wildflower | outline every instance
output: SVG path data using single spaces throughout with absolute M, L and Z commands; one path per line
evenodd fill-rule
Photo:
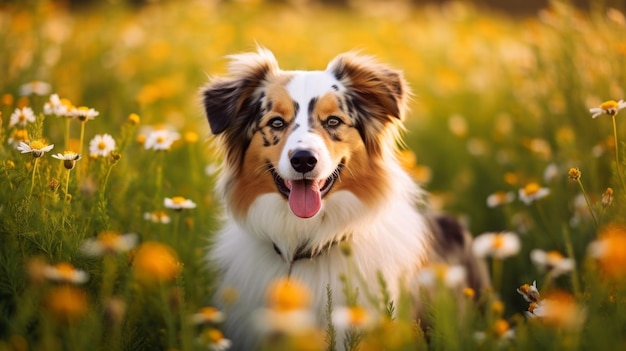
M 224 315 L 221 311 L 214 307 L 202 307 L 197 313 L 193 314 L 191 319 L 194 324 L 201 324 L 214 323 L 212 324 L 220 323 L 224 321 Z
M 510 324 L 506 320 L 502 319 L 497 319 L 492 326 L 487 332 L 479 331 L 474 334 L 474 338 L 478 341 L 484 341 L 487 337 L 489 335 L 493 336 L 497 340 L 501 342 L 506 342 L 511 340 L 515 338 L 515 333 L 514 329 L 510 328 Z
M 454 265 L 436 264 L 424 268 L 417 277 L 417 281 L 421 286 L 430 287 L 435 287 L 437 282 L 442 282 L 447 288 L 455 288 L 460 286 L 465 282 L 466 276 L 466 272 L 464 267 L 460 265 Z
M 63 160 L 64 167 L 68 170 L 70 170 L 74 168 L 77 161 L 81 159 L 81 155 L 72 151 L 65 151 L 63 154 L 59 153 L 55 155 L 52 155 L 52 157 L 61 160 Z
M 165 129 L 161 129 L 155 130 L 149 133 L 145 141 L 144 146 L 146 150 L 169 150 L 174 142 L 180 138 L 180 136 L 178 133 Z
M 89 144 L 89 148 L 90 156 L 95 157 L 107 157 L 115 149 L 116 145 L 115 140 L 108 134 L 101 135 L 97 135 L 91 140 Z
M 215 351 L 224 351 L 230 348 L 232 342 L 224 337 L 223 333 L 218 329 L 214 328 L 210 328 L 202 332 L 198 341 L 202 344 L 207 345 L 210 350 Z
M 49 101 L 44 104 L 44 114 L 49 115 L 55 115 L 59 117 L 73 117 L 72 113 L 70 113 L 74 108 L 70 101 L 67 99 L 61 99 L 58 94 L 52 94 L 49 99 Z
M 586 311 L 577 304 L 573 296 L 568 293 L 560 291 L 555 291 L 550 293 L 541 301 L 531 303 L 528 310 L 525 315 L 529 318 L 538 320 L 549 326 L 571 330 L 578 330 L 582 325 L 586 316 Z
M 626 107 L 626 102 L 620 99 L 617 103 L 615 100 L 609 100 L 602 103 L 597 107 L 589 109 L 589 112 L 592 113 L 592 119 L 604 114 L 611 116 L 615 116 L 618 112 Z
M 19 145 L 17 146 L 17 150 L 21 151 L 22 154 L 31 153 L 34 158 L 39 158 L 43 156 L 45 152 L 51 151 L 54 145 L 47 145 L 44 141 L 40 140 L 35 140 L 28 144 L 24 142 L 19 142 Z
M 51 85 L 45 82 L 37 80 L 24 84 L 20 87 L 20 92 L 22 96 L 39 95 L 41 96 L 49 94 L 51 90 Z
M 166 212 L 156 210 L 158 211 L 149 212 L 145 212 L 144 215 L 144 219 L 150 221 L 154 223 L 158 223 L 167 224 L 171 222 L 171 218 L 168 216 Z
M 610 278 L 622 278 L 626 276 L 626 227 L 618 225 L 611 225 L 602 229 L 598 239 L 590 243 L 587 249 L 589 256 L 597 260 L 599 267 L 606 276 Z
M 360 306 L 351 306 L 349 307 L 341 307 L 334 310 L 332 314 L 332 319 L 333 323 L 337 328 L 342 329 L 350 328 L 365 329 L 373 326 L 376 322 L 376 318 L 364 308 Z
M 515 199 L 515 196 L 513 192 L 496 191 L 498 192 L 493 193 L 488 196 L 486 201 L 489 208 L 493 208 L 510 203 Z
M 579 168 L 570 168 L 568 175 L 569 178 L 575 181 L 577 181 L 579 180 L 581 176 L 581 172 Z
M 13 105 L 14 99 L 13 95 L 6 93 L 8 94 L 3 94 L 0 98 L 0 103 L 3 105 L 8 107 L 9 106 Z
M 602 205 L 603 207 L 607 207 L 611 205 L 613 201 L 613 194 L 614 192 L 612 188 L 608 187 L 602 195 L 601 200 Z
M 172 198 L 165 198 L 164 201 L 164 206 L 167 208 L 172 209 L 178 211 L 180 211 L 184 209 L 192 209 L 196 207 L 196 204 L 191 200 L 180 196 L 176 196 Z
M 140 122 L 140 117 L 139 115 L 135 113 L 131 113 L 128 117 L 128 122 L 133 125 L 138 125 Z
M 132 269 L 138 281 L 147 285 L 153 285 L 157 283 L 163 283 L 168 282 L 177 277 L 180 271 L 180 265 L 175 252 L 169 246 L 156 242 L 149 241 L 142 244 L 136 251 L 133 261 Z
M 83 106 L 79 106 L 81 107 L 77 107 L 70 109 L 69 114 L 73 117 L 77 118 L 79 121 L 84 122 L 95 119 L 99 114 L 99 112 L 92 108 L 90 108 Z
M 533 281 L 532 285 L 526 284 L 521 285 L 518 289 L 517 287 L 517 292 L 522 295 L 524 299 L 528 302 L 535 302 L 539 301 L 540 297 L 540 295 L 536 285 L 536 281 Z
M 473 299 L 476 295 L 476 294 L 475 290 L 469 287 L 467 287 L 462 290 L 462 294 L 468 298 Z
M 52 281 L 59 282 L 63 282 L 76 284 L 80 284 L 84 283 L 89 279 L 88 274 L 84 271 L 76 268 L 72 265 L 68 263 L 59 263 L 55 265 L 47 265 L 43 272 L 46 278 Z
M 431 172 L 429 168 L 418 164 L 417 159 L 415 153 L 411 150 L 402 150 L 398 155 L 398 159 L 403 169 L 410 174 L 412 178 L 419 183 L 426 183 L 430 181 L 431 177 Z
M 527 205 L 529 205 L 536 200 L 546 197 L 551 191 L 547 188 L 542 188 L 538 183 L 534 182 L 530 182 L 524 187 L 519 190 L 519 199 Z
M 18 146 L 20 142 L 29 143 L 29 137 L 27 129 L 14 129 L 8 139 L 8 143 L 15 147 L 17 147 Z
M 36 118 L 32 108 L 28 107 L 23 107 L 21 108 L 16 108 L 10 117 L 9 124 L 9 128 L 13 127 L 17 125 L 24 127 L 31 123 L 35 122 Z
M 185 141 L 186 142 L 192 144 L 198 142 L 199 138 L 199 136 L 196 132 L 192 131 L 188 131 L 183 134 L 183 138 Z
M 539 249 L 535 249 L 530 252 L 531 261 L 537 266 L 540 271 L 546 271 L 554 277 L 570 272 L 574 269 L 575 263 L 573 259 L 564 257 L 559 251 L 544 251 Z
M 293 279 L 283 278 L 271 283 L 267 291 L 267 300 L 268 308 L 263 308 L 256 311 L 254 316 L 254 320 L 259 331 L 263 333 L 274 332 L 282 332 L 290 334 L 299 333 L 314 327 L 314 316 L 309 309 L 310 305 L 310 291 L 301 283 Z
M 101 256 L 110 253 L 119 253 L 129 251 L 137 245 L 138 238 L 136 234 L 131 233 L 123 235 L 117 232 L 111 231 L 104 231 L 99 233 L 97 239 L 87 239 L 81 244 L 80 249 L 85 255 L 92 256 Z
M 476 237 L 473 243 L 473 250 L 476 255 L 480 257 L 491 256 L 498 259 L 502 259 L 514 255 L 518 253 L 520 249 L 520 240 L 518 236 L 511 232 L 502 232 L 498 233 L 490 232 L 479 235 Z
M 53 288 L 48 294 L 45 299 L 45 308 L 58 320 L 64 322 L 72 322 L 86 315 L 88 311 L 88 299 L 85 292 L 73 286 L 67 285 L 63 285 Z

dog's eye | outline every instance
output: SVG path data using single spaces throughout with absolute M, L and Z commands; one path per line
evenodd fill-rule
M 335 128 L 342 124 L 343 122 L 339 117 L 333 116 L 331 116 L 325 121 L 325 125 L 330 128 Z
M 272 128 L 276 130 L 280 130 L 284 128 L 286 123 L 284 119 L 280 117 L 273 117 L 268 123 L 268 125 Z

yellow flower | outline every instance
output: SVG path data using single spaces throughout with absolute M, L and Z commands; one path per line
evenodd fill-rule
M 172 280 L 178 276 L 181 267 L 176 254 L 169 246 L 156 242 L 149 241 L 142 244 L 137 250 L 134 256 L 132 269 L 138 281 L 147 285 L 151 285 L 168 282 Z
M 46 309 L 58 320 L 62 322 L 72 322 L 86 315 L 88 311 L 88 299 L 85 292 L 71 285 L 62 285 L 53 288 L 46 297 L 45 302 Z
M 576 181 L 580 179 L 581 175 L 581 172 L 579 168 L 570 168 L 569 172 L 568 173 L 569 178 Z
M 597 107 L 589 109 L 589 112 L 592 113 L 592 118 L 595 118 L 603 114 L 606 114 L 610 116 L 615 116 L 618 112 L 626 107 L 626 102 L 622 100 L 617 101 L 613 100 L 609 100 L 602 103 Z
M 267 297 L 268 305 L 274 309 L 283 311 L 299 309 L 308 307 L 310 303 L 310 293 L 307 287 L 295 279 L 283 278 L 273 282 L 268 288 Z
M 579 330 L 583 323 L 586 316 L 585 310 L 579 306 L 572 295 L 566 292 L 560 291 L 554 291 L 547 294 L 544 299 L 531 305 L 525 314 L 527 317 L 536 319 L 548 326 L 558 328 L 562 328 L 570 330 Z
M 591 243 L 588 247 L 588 254 L 597 260 L 599 267 L 606 276 L 613 279 L 617 279 L 626 277 L 626 227 L 619 225 L 611 225 L 602 229 L 599 235 L 599 239 Z
M 128 122 L 133 125 L 138 125 L 140 122 L 140 117 L 139 115 L 135 113 L 131 113 L 128 117 Z

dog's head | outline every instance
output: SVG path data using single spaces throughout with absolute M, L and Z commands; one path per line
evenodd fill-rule
M 238 215 L 243 215 L 258 196 L 269 193 L 280 194 L 295 216 L 305 218 L 315 217 L 332 194 L 343 190 L 351 192 L 365 204 L 371 204 L 383 197 L 390 181 L 385 173 L 386 163 L 392 156 L 405 113 L 408 88 L 400 73 L 376 62 L 372 58 L 351 53 L 342 54 L 331 61 L 325 71 L 285 71 L 280 69 L 272 53 L 260 47 L 258 52 L 231 56 L 227 77 L 216 77 L 202 90 L 204 106 L 211 129 L 225 153 L 225 183 L 223 187 L 231 210 Z

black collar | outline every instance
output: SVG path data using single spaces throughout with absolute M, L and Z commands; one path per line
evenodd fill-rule
M 314 259 L 320 256 L 325 253 L 338 244 L 342 243 L 348 239 L 349 235 L 345 235 L 340 238 L 329 242 L 317 250 L 310 249 L 306 249 L 306 245 L 300 245 L 291 259 L 289 263 L 293 263 L 299 260 L 304 259 Z M 273 243 L 273 249 L 280 257 L 284 258 L 283 254 L 275 243 Z

